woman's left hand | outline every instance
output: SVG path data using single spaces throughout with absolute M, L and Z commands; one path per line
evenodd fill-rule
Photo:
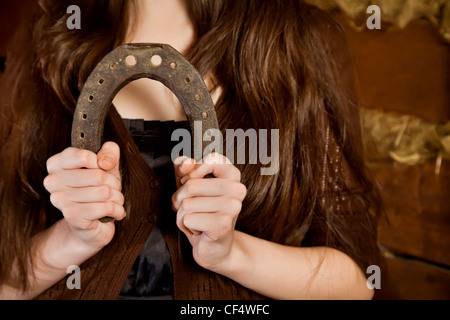
M 213 270 L 226 260 L 231 250 L 235 226 L 237 219 L 242 207 L 242 203 L 247 193 L 246 187 L 240 182 L 241 176 L 240 171 L 225 157 L 214 152 L 198 163 L 185 157 L 180 158 L 175 161 L 175 173 L 179 189 L 172 197 L 173 208 L 177 213 L 177 226 L 188 238 L 193 248 L 193 257 L 198 264 L 207 269 Z M 203 178 L 210 173 L 216 178 L 209 179 Z

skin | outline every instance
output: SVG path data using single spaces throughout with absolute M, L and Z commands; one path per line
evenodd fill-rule
M 367 288 L 365 276 L 353 260 L 342 252 L 329 248 L 302 248 L 285 246 L 263 240 L 235 230 L 236 221 L 242 207 L 242 202 L 246 195 L 246 188 L 241 182 L 240 171 L 221 155 L 213 154 L 199 164 L 189 158 L 178 158 L 174 165 L 178 188 L 172 199 L 173 208 L 177 213 L 177 225 L 190 241 L 194 258 L 200 266 L 223 275 L 263 295 L 276 299 L 372 299 L 373 291 Z M 49 174 L 43 183 L 51 195 L 51 202 L 65 215 L 63 219 L 33 240 L 36 263 L 31 287 L 26 293 L 16 289 L 13 282 L 0 287 L 0 298 L 15 298 L 26 299 L 34 297 L 64 277 L 68 266 L 80 264 L 95 254 L 112 240 L 115 230 L 114 223 L 103 224 L 98 221 L 99 217 L 110 216 L 120 222 L 125 216 L 118 163 L 120 155 L 119 147 L 114 142 L 107 142 L 97 155 L 88 151 L 69 148 L 49 159 L 47 165 Z M 139 8 L 134 26 L 130 28 L 127 42 L 166 42 L 182 52 L 187 49 L 194 38 L 193 25 L 189 20 L 182 0 L 138 0 L 137 4 Z M 119 113 L 124 117 L 152 120 L 184 120 L 185 116 L 179 103 L 167 89 L 154 82 L 133 82 L 118 94 L 114 102 Z M 214 175 L 216 179 L 202 179 L 209 173 Z M 173 24 L 173 15 L 179 23 Z M 151 101 L 152 108 L 147 107 Z
M 24 292 L 20 290 L 14 280 L 15 270 L 12 270 L 10 283 L 4 284 L 0 287 L 0 299 L 31 299 L 47 289 L 67 275 L 67 267 L 71 265 L 80 265 L 98 252 L 112 240 L 115 230 L 114 223 L 102 224 L 97 220 L 104 216 L 110 216 L 119 221 L 125 218 L 124 199 L 121 190 L 121 182 L 119 172 L 119 163 L 120 151 L 118 145 L 108 141 L 97 154 L 84 150 L 69 148 L 47 160 L 48 175 L 43 182 L 45 187 L 51 194 L 51 203 L 63 213 L 64 218 L 45 231 L 37 235 L 32 242 L 32 250 L 35 262 L 33 274 L 29 274 L 30 286 L 28 290 Z
M 177 225 L 188 238 L 193 248 L 193 257 L 200 266 L 228 277 L 248 288 L 273 299 L 372 299 L 373 291 L 367 288 L 364 276 L 359 268 L 351 258 L 337 250 L 323 247 L 309 248 L 290 247 L 263 240 L 235 230 L 235 226 L 246 192 L 245 186 L 240 183 L 240 171 L 221 155 L 212 153 L 201 163 L 197 163 L 192 159 L 179 158 L 175 163 L 175 171 L 179 187 L 172 199 L 174 208 L 177 212 Z M 208 173 L 215 175 L 216 179 L 202 179 Z

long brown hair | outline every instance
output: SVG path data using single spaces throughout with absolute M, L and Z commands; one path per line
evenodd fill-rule
M 342 31 L 335 22 L 322 13 L 299 0 L 191 0 L 186 3 L 196 29 L 196 40 L 186 56 L 204 76 L 212 75 L 216 85 L 224 89 L 216 106 L 221 129 L 231 128 L 280 129 L 280 170 L 276 176 L 262 176 L 258 165 L 239 165 L 248 193 L 236 228 L 265 239 L 289 245 L 327 245 L 341 249 L 348 254 L 363 268 L 368 266 L 376 254 L 376 220 L 368 208 L 378 209 L 377 194 L 365 172 L 361 151 L 356 101 L 342 80 L 340 67 L 335 54 L 346 56 L 345 50 L 337 53 L 323 35 L 329 33 L 335 44 L 345 40 Z M 89 74 L 102 57 L 123 41 L 128 25 L 128 14 L 132 1 L 72 1 L 40 0 L 41 12 L 22 31 L 7 60 L 6 73 L 9 81 L 2 86 L 1 98 L 0 157 L 2 165 L 0 169 L 0 283 L 5 283 L 14 262 L 18 269 L 18 281 L 25 289 L 27 284 L 26 274 L 31 264 L 30 239 L 62 217 L 51 205 L 42 183 L 46 173 L 46 159 L 70 146 L 70 127 L 77 98 Z M 66 28 L 67 6 L 77 4 L 82 12 L 82 29 L 70 31 Z

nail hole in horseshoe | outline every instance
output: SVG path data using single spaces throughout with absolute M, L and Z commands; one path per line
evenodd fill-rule
M 202 97 L 198 94 L 197 95 L 196 93 L 195 98 L 198 102 L 201 98 Z
M 110 65 L 110 69 L 114 70 L 117 66 L 117 63 L 113 63 Z
M 186 77 L 185 80 L 186 83 L 190 83 L 191 79 L 188 77 Z
M 83 120 L 87 120 L 87 114 L 83 114 L 82 117 Z
M 170 63 L 170 67 L 173 69 L 176 69 L 177 65 L 175 62 L 171 62 L 173 63 Z
M 88 99 L 89 102 L 93 102 L 94 98 L 94 96 L 90 95 Z
M 98 81 L 99 85 L 103 85 L 105 81 L 104 79 L 101 79 Z
M 81 133 L 80 136 L 81 139 L 85 139 L 85 134 L 83 133 Z
M 130 55 L 125 58 L 125 63 L 128 67 L 132 67 L 136 66 L 137 62 L 137 60 L 135 56 L 131 55 Z
M 157 55 L 155 55 L 151 57 L 151 63 L 155 66 L 160 66 L 162 64 L 162 60 L 161 56 Z

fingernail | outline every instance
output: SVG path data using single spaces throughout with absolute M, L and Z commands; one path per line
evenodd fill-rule
M 108 154 L 104 156 L 103 159 L 109 161 L 113 162 L 115 161 L 115 157 L 111 155 Z
M 190 179 L 189 175 L 187 175 L 185 176 L 180 179 L 180 183 L 183 185 Z
M 179 158 L 175 159 L 174 164 L 176 165 L 180 165 L 189 158 L 185 156 L 181 156 L 183 157 L 177 157 Z
M 108 162 L 110 165 L 114 165 L 115 163 L 115 157 L 114 157 L 110 155 L 107 155 L 103 156 L 103 157 L 101 161 L 104 162 Z
M 192 163 L 193 159 L 189 158 L 188 158 L 184 159 L 184 160 L 181 164 L 180 166 L 182 167 L 184 165 L 188 163 Z

